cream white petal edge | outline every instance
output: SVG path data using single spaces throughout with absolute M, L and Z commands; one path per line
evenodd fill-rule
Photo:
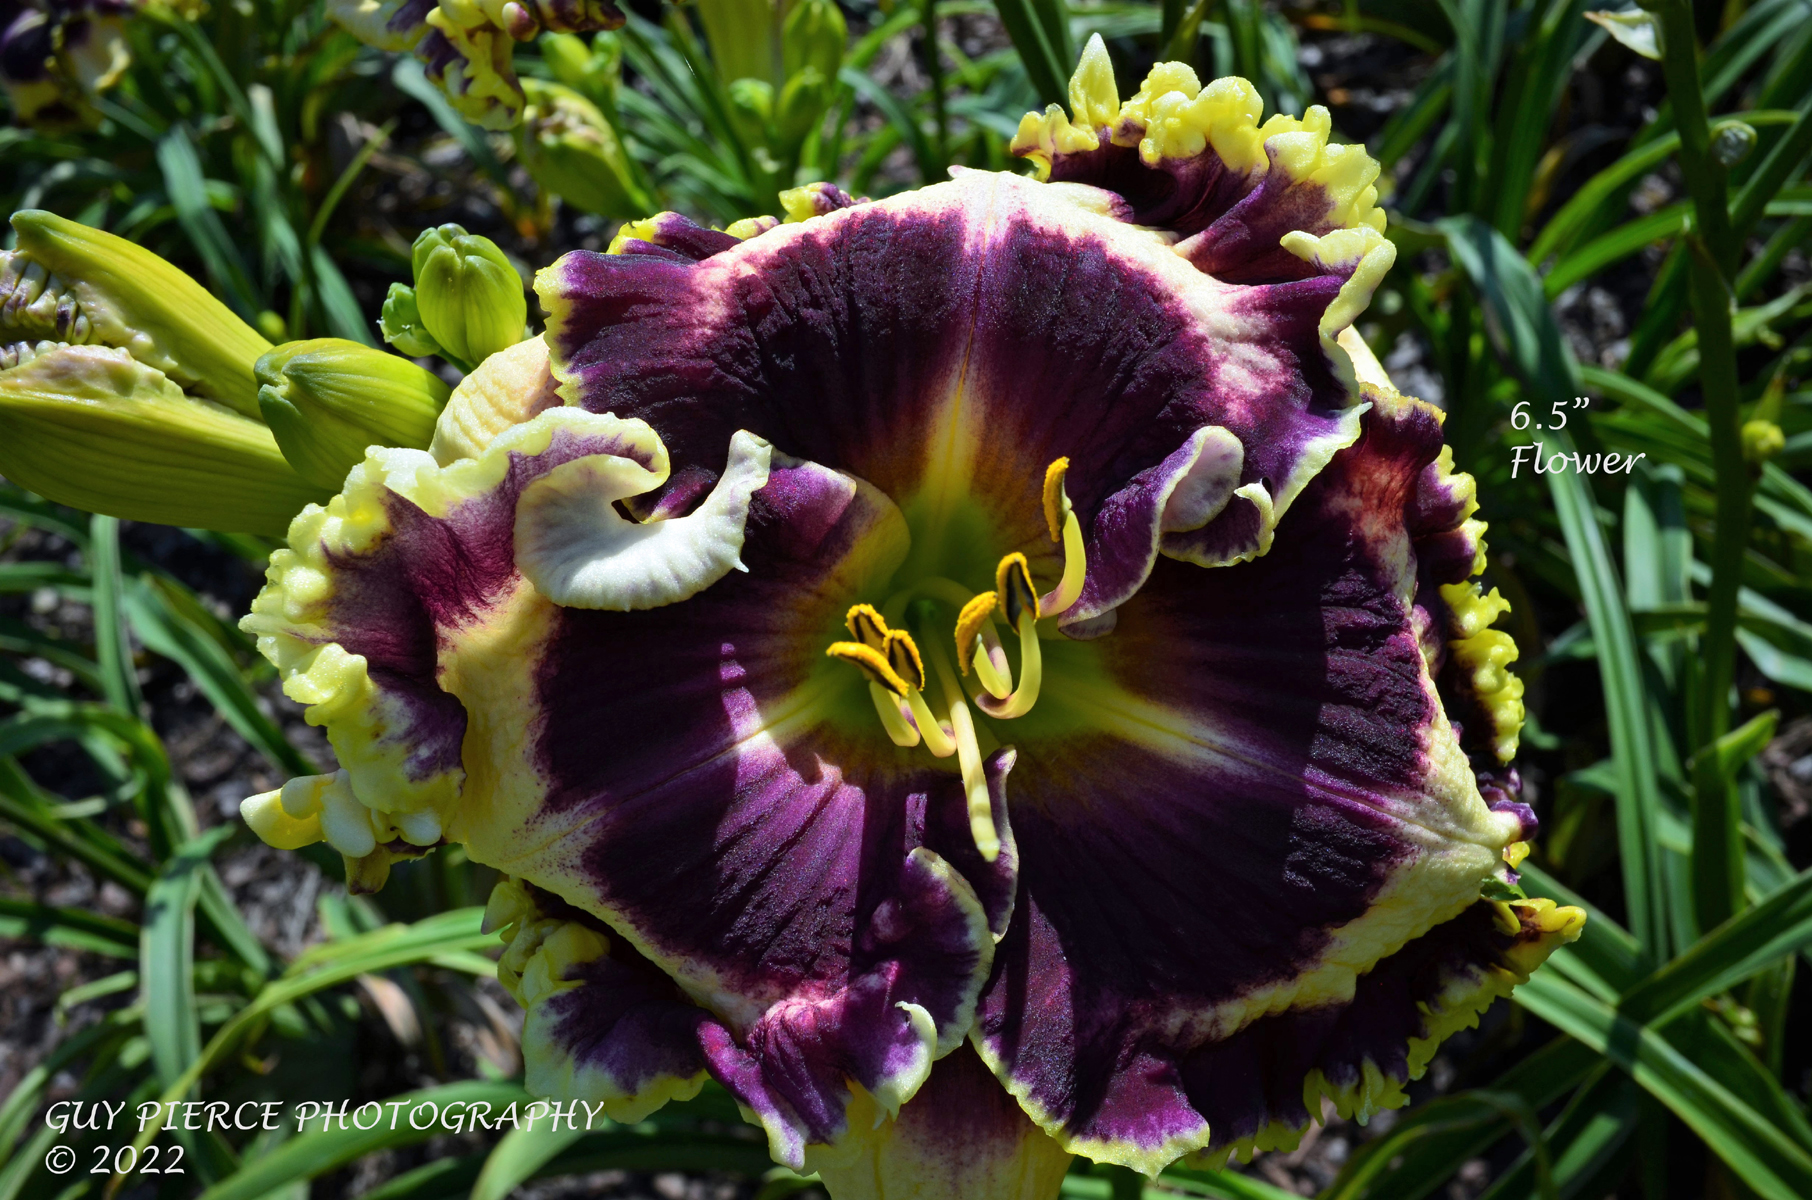
M 658 474 L 629 459 L 597 454 L 563 464 L 530 484 L 518 503 L 515 525 L 517 567 L 543 595 L 560 606 L 615 611 L 645 610 L 683 601 L 743 566 L 740 557 L 751 494 L 767 483 L 773 451 L 769 443 L 744 430 L 732 437 L 727 466 L 710 495 L 687 516 L 637 523 L 622 516 L 614 502 L 647 492 L 665 481 L 665 455 Z

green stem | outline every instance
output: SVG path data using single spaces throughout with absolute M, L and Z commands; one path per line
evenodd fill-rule
M 96 658 L 107 701 L 115 709 L 136 718 L 140 712 L 141 699 L 130 649 L 130 639 L 124 624 L 122 572 L 117 518 L 95 513 L 90 522 L 90 568 L 93 579 L 93 617 Z
M 1140 1200 L 1144 1193 L 1145 1180 L 1142 1176 L 1126 1167 L 1114 1165 L 1096 1169 L 1109 1178 L 1111 1200 Z
M 1714 928 L 1743 906 L 1743 871 L 1739 800 L 1734 784 L 1718 770 L 1713 745 L 1731 727 L 1730 691 L 1734 678 L 1738 597 L 1751 513 L 1753 478 L 1742 451 L 1740 401 L 1732 326 L 1733 302 L 1729 279 L 1737 259 L 1724 170 L 1712 157 L 1710 131 L 1698 70 L 1693 16 L 1689 0 L 1668 0 L 1661 8 L 1665 79 L 1680 134 L 1680 164 L 1694 208 L 1695 228 L 1686 240 L 1686 267 L 1701 357 L 1700 380 L 1716 475 L 1716 504 L 1707 630 L 1701 649 L 1704 684 L 1693 730 L 1698 758 L 1694 771 L 1693 824 L 1694 907 L 1701 930 Z
M 939 160 L 947 164 L 949 157 L 949 145 L 945 82 L 938 46 L 936 0 L 922 0 L 921 6 L 923 34 L 922 52 L 923 66 L 930 81 L 936 132 L 936 147 Z M 927 184 L 937 180 L 927 179 Z

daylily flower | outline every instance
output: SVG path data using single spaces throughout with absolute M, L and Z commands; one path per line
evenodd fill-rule
M 1125 103 L 1097 39 L 1072 82 L 1072 112 L 1029 116 L 1016 143 L 1041 178 L 979 172 L 873 203 L 822 186 L 786 196 L 788 216 L 713 232 L 670 213 L 629 227 L 607 254 L 569 253 L 537 280 L 548 332 L 486 360 L 452 395 L 430 450 L 373 448 L 330 505 L 303 510 L 246 625 L 337 750 L 342 769 L 245 802 L 252 827 L 279 846 L 324 839 L 345 854 L 355 886 L 380 883 L 391 862 L 451 841 L 505 873 L 486 918 L 508 941 L 499 974 L 526 1007 L 527 1086 L 633 1120 L 715 1076 L 765 1130 L 776 1161 L 819 1173 L 835 1196 L 1052 1197 L 1073 1153 L 1142 1170 L 1291 1145 L 1325 1101 L 1358 1119 L 1400 1103 L 1439 1045 L 1579 932 L 1584 914 L 1520 895 L 1514 873 L 1536 824 L 1509 766 L 1523 714 L 1499 597 L 1474 581 L 1487 562 L 1471 479 L 1452 470 L 1437 410 L 1361 378 L 1339 344 L 1392 259 L 1364 150 L 1330 143 L 1326 110 L 1264 121 L 1252 86 L 1162 63 Z
M 327 14 L 365 44 L 384 50 L 413 52 L 427 73 L 468 121 L 488 129 L 510 129 L 522 119 L 524 92 L 512 65 L 515 42 L 532 40 L 545 32 L 568 33 L 615 29 L 626 19 L 612 0 L 329 0 Z
M 18 123 L 53 127 L 76 124 L 93 117 L 93 98 L 115 84 L 130 65 L 131 57 L 124 35 L 124 22 L 139 6 L 132 0 L 0 0 L 0 85 Z

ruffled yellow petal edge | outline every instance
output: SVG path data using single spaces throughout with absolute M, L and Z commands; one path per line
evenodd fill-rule
M 1487 593 L 1478 578 L 1487 568 L 1486 522 L 1477 519 L 1476 481 L 1467 473 L 1454 471 L 1451 447 L 1444 445 L 1434 466 L 1438 483 L 1463 502 L 1465 518 L 1460 531 L 1477 545 L 1469 580 L 1440 586 L 1439 592 L 1446 609 L 1445 648 L 1453 667 L 1459 672 L 1491 727 L 1486 739 L 1499 762 L 1509 763 L 1516 754 L 1526 713 L 1523 681 L 1508 670 L 1520 654 L 1510 633 L 1490 627 L 1512 607 L 1495 586 Z
M 785 224 L 803 223 L 839 210 L 850 201 L 833 184 L 816 182 L 785 190 L 778 194 L 784 217 L 765 215 L 740 219 L 729 224 L 721 231 L 732 237 L 745 241 Z M 641 219 L 626 222 L 619 227 L 606 249 L 606 254 L 622 254 L 628 241 L 637 240 L 656 245 L 663 245 L 663 223 L 669 220 L 686 220 L 677 213 L 666 211 Z
M 1141 161 L 1151 168 L 1196 158 L 1210 151 L 1231 171 L 1245 175 L 1254 188 L 1272 171 L 1282 171 L 1292 185 L 1314 185 L 1325 191 L 1330 208 L 1325 219 L 1334 227 L 1319 234 L 1297 229 L 1280 238 L 1281 247 L 1307 263 L 1348 276 L 1319 323 L 1322 346 L 1345 383 L 1357 395 L 1358 382 L 1349 357 L 1336 351 L 1336 338 L 1364 312 L 1374 291 L 1395 262 L 1395 245 L 1384 236 L 1387 215 L 1377 204 L 1378 163 L 1361 146 L 1331 143 L 1331 119 L 1326 107 L 1312 106 L 1299 118 L 1278 113 L 1261 124 L 1262 100 L 1248 80 L 1229 76 L 1202 86 L 1193 68 L 1178 62 L 1156 63 L 1133 98 L 1121 103 L 1104 41 L 1092 36 L 1069 86 L 1073 119 L 1055 105 L 1023 117 L 1010 149 L 1035 163 L 1038 180 L 1049 181 L 1054 157 L 1100 150 L 1104 140 L 1119 147 L 1137 146 Z M 1175 250 L 1187 256 L 1192 239 L 1184 239 Z
M 1508 997 L 1538 969 L 1556 949 L 1580 938 L 1587 916 L 1584 910 L 1542 898 L 1489 901 L 1496 908 L 1499 931 L 1516 938 L 1493 962 L 1479 964 L 1474 972 L 1449 973 L 1436 1000 L 1418 1003 L 1424 1019 L 1424 1035 L 1409 1040 L 1406 1079 L 1396 1079 L 1367 1058 L 1358 1083 L 1335 1086 L 1319 1069 L 1309 1072 L 1303 1083 L 1303 1104 L 1310 1114 L 1322 1113 L 1325 1099 L 1340 1118 L 1366 1123 L 1375 1113 L 1408 1105 L 1406 1085 L 1423 1077 L 1439 1046 L 1458 1031 L 1476 1027 L 1482 1014 L 1499 998 Z M 1190 1155 L 1188 1165 L 1219 1170 L 1231 1157 L 1247 1163 L 1257 1151 L 1294 1151 L 1306 1129 L 1278 1120 L 1253 1135 L 1214 1150 Z
M 698 1095 L 707 1077 L 704 1069 L 688 1076 L 662 1074 L 633 1089 L 595 1065 L 576 1063 L 557 1038 L 549 1001 L 584 984 L 572 976 L 574 968 L 603 958 L 610 952 L 610 937 L 596 928 L 544 912 L 526 887 L 507 876 L 496 884 L 486 905 L 483 930 L 500 934 L 505 946 L 498 962 L 498 980 L 525 1012 L 522 1040 L 525 1088 L 533 1095 L 602 1106 L 603 1115 L 623 1123 L 637 1123 L 669 1102 L 689 1100 Z
M 1300 119 L 1279 113 L 1260 124 L 1263 104 L 1253 84 L 1240 77 L 1224 77 L 1203 86 L 1191 66 L 1176 61 L 1154 64 L 1137 94 L 1121 103 L 1104 41 L 1097 35 L 1091 38 L 1070 84 L 1071 116 L 1055 105 L 1023 117 L 1010 149 L 1034 161 L 1040 180 L 1049 179 L 1053 156 L 1097 150 L 1104 139 L 1123 147 L 1136 146 L 1145 164 L 1196 157 L 1211 148 L 1228 169 L 1257 178 L 1276 168 L 1285 171 L 1292 181 L 1320 184 L 1333 202 L 1332 220 L 1338 226 L 1384 231 L 1386 213 L 1376 205 L 1379 166 L 1361 146 L 1330 143 L 1331 118 L 1325 106 L 1311 106 Z

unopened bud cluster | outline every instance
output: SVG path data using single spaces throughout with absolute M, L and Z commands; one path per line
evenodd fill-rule
M 469 234 L 459 225 L 447 224 L 425 230 L 412 248 L 413 287 L 393 283 L 385 303 L 381 327 L 387 341 L 413 356 L 439 355 L 468 370 L 496 352 L 522 341 L 526 332 L 527 302 L 522 279 L 505 254 L 488 238 Z

